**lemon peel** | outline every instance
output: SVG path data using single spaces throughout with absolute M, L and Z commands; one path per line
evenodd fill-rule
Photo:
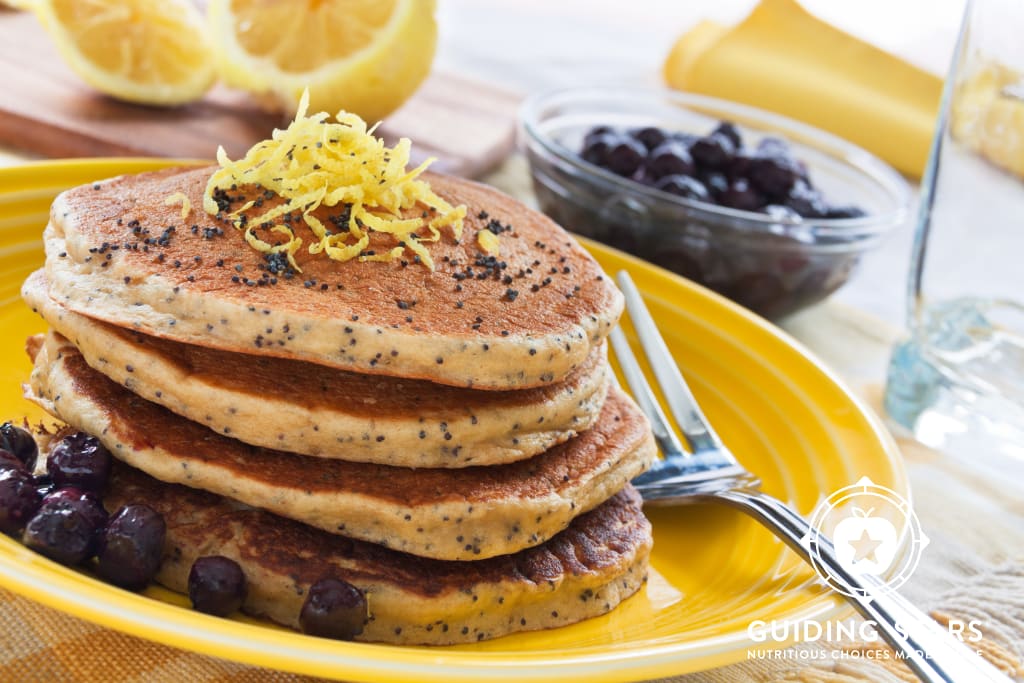
M 176 192 L 165 199 L 164 204 L 168 206 L 178 203 L 181 205 L 180 215 L 182 220 L 186 220 L 192 209 L 191 202 L 189 198 L 182 192 Z
M 305 88 L 310 90 L 312 111 L 335 111 L 342 109 L 356 113 L 369 123 L 383 119 L 406 102 L 429 75 L 437 44 L 436 0 L 325 0 L 297 3 L 280 0 L 213 0 L 205 1 L 213 54 L 219 75 L 226 85 L 252 92 L 263 104 L 292 113 Z
M 308 92 L 303 94 L 295 118 L 286 129 L 273 131 L 272 138 L 255 144 L 241 159 L 231 160 L 221 147 L 216 154 L 219 167 L 211 176 L 204 192 L 203 209 L 212 216 L 220 212 L 214 192 L 252 184 L 273 192 L 286 201 L 254 218 L 243 215 L 255 204 L 252 200 L 229 214 L 237 228 L 244 229 L 247 244 L 262 253 L 286 252 L 293 268 L 298 269 L 293 256 L 304 241 L 286 226 L 275 226 L 272 231 L 286 236 L 287 242 L 275 245 L 256 237 L 252 226 L 261 226 L 297 210 L 314 237 L 307 250 L 312 255 L 323 254 L 336 261 L 392 261 L 407 253 L 433 271 L 435 265 L 424 243 L 440 241 L 443 228 L 449 228 L 454 241 L 461 239 L 466 206 L 453 206 L 432 191 L 428 183 L 418 178 L 435 159 L 428 159 L 412 170 L 407 169 L 412 143 L 405 137 L 390 149 L 358 115 L 340 111 L 332 124 L 326 112 L 307 116 Z M 312 213 L 320 206 L 334 207 L 340 204 L 348 208 L 347 217 L 329 228 Z M 384 252 L 367 254 L 371 233 L 388 234 L 396 245 Z M 404 217 L 418 204 L 427 209 L 420 218 Z
M 293 257 L 302 244 L 302 239 L 295 236 L 292 230 L 286 226 L 278 225 L 271 228 L 272 232 L 283 234 L 288 238 L 287 242 L 276 244 L 271 244 L 260 239 L 254 234 L 252 225 L 245 228 L 244 237 L 247 243 L 256 250 L 265 253 L 277 253 L 284 252 L 292 268 L 298 272 L 303 272 Z
M 496 256 L 500 254 L 500 242 L 498 236 L 489 230 L 485 229 L 478 232 L 477 237 L 478 245 L 485 254 Z
M 85 82 L 99 91 L 125 101 L 154 105 L 173 106 L 199 100 L 216 80 L 212 42 L 201 13 L 192 0 L 32 0 L 31 7 L 66 64 Z

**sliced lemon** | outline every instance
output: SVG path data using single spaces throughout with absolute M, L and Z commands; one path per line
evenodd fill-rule
M 208 7 L 208 19 L 222 77 L 227 84 L 259 94 L 265 94 L 293 112 L 304 89 L 309 88 L 309 110 L 335 112 L 341 109 L 357 114 L 372 124 L 400 106 L 428 75 L 436 46 L 435 0 L 211 0 Z
M 81 78 L 96 89 L 120 99 L 141 103 L 167 105 L 180 104 L 200 98 L 215 80 L 215 69 L 203 19 L 198 10 L 187 0 L 35 0 L 32 6 L 67 63 Z

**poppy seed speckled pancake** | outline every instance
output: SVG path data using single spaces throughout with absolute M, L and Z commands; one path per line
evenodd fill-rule
M 240 354 L 167 340 L 105 323 L 65 309 L 48 295 L 45 274 L 40 270 L 28 278 L 22 288 L 22 298 L 58 332 L 73 342 L 89 365 L 140 396 L 164 406 L 182 416 L 250 444 L 307 455 L 406 467 L 459 467 L 508 463 L 533 456 L 589 428 L 599 414 L 607 393 L 609 371 L 603 343 L 562 382 L 532 389 L 484 392 L 392 377 L 358 374 L 294 360 Z
M 606 613 L 640 588 L 646 578 L 647 562 L 652 543 L 650 525 L 642 513 L 640 496 L 630 486 L 587 514 L 577 517 L 567 528 L 543 544 L 514 554 L 471 562 L 448 562 L 421 558 L 331 534 L 197 490 L 158 481 L 130 467 L 117 464 L 104 503 L 111 512 L 124 504 L 143 502 L 162 514 L 167 524 L 165 556 L 156 580 L 173 590 L 187 592 L 187 578 L 193 562 L 204 555 L 224 555 L 238 562 L 246 575 L 248 591 L 243 611 L 298 629 L 298 616 L 310 585 L 327 576 L 344 579 L 365 592 L 371 617 L 358 640 L 407 644 L 442 645 L 483 640 L 517 632 L 561 626 Z
M 351 371 L 420 379 L 476 389 L 517 389 L 561 382 L 584 360 L 614 326 L 622 310 L 622 296 L 578 242 L 548 218 L 493 189 L 469 181 L 436 174 L 423 174 L 435 192 L 449 203 L 468 207 L 462 238 L 457 242 L 447 227 L 438 242 L 425 242 L 437 270 L 409 260 L 337 262 L 301 247 L 295 257 L 302 272 L 291 277 L 268 273 L 268 256 L 251 248 L 226 214 L 219 220 L 201 210 L 204 190 L 213 168 L 174 169 L 117 178 L 68 190 L 54 201 L 45 235 L 47 276 L 54 299 L 75 312 L 155 336 L 237 352 L 298 359 Z M 247 199 L 260 202 L 241 214 L 253 218 L 281 202 L 250 185 L 231 191 L 227 210 L 242 209 Z M 476 235 L 485 230 L 500 232 L 500 256 L 482 254 Z M 373 232 L 368 251 L 384 252 L 394 246 L 392 236 Z M 341 207 L 320 207 L 312 214 L 328 226 L 338 219 Z M 166 205 L 165 200 L 180 193 L 190 199 L 191 213 L 183 220 L 180 203 Z M 307 246 L 312 238 L 297 216 L 290 222 Z
M 422 556 L 451 560 L 471 560 L 515 552 L 540 543 L 564 529 L 572 519 L 608 499 L 649 466 L 656 452 L 648 422 L 629 397 L 613 388 L 593 428 L 530 459 L 503 465 L 454 469 L 416 469 L 312 458 L 254 447 L 212 431 L 141 398 L 88 366 L 75 346 L 52 331 L 41 345 L 36 337 L 29 343 L 30 353 L 35 351 L 35 367 L 25 394 L 54 416 L 75 427 L 96 435 L 117 458 L 161 480 L 207 490 L 333 532 Z

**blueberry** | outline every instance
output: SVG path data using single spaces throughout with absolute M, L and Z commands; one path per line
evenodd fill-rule
M 41 496 L 45 496 L 53 492 L 54 488 L 52 478 L 46 473 L 32 476 L 33 484 L 39 492 Z
M 713 132 L 713 134 L 721 134 L 728 138 L 732 143 L 735 149 L 739 149 L 743 147 L 742 138 L 738 128 L 732 122 L 722 121 L 718 125 Z
M 0 532 L 10 535 L 16 535 L 20 533 L 26 524 L 38 510 L 41 502 L 41 496 L 33 484 L 31 476 L 23 470 L 13 469 L 8 469 L 0 473 Z
M 166 525 L 163 517 L 149 506 L 142 504 L 124 505 L 114 514 L 100 538 L 97 554 L 97 573 L 106 580 L 116 585 L 132 590 L 139 590 L 148 585 L 158 571 L 162 559 L 166 532 Z
M 708 136 L 697 140 L 690 148 L 691 157 L 700 165 L 708 169 L 718 170 L 727 167 L 735 152 L 736 148 L 731 139 L 722 133 L 713 133 Z
M 734 155 L 724 170 L 728 178 L 732 180 L 743 178 L 749 179 L 751 164 L 754 158 L 747 150 L 739 150 Z
M 663 143 L 667 138 L 666 132 L 656 127 L 643 127 L 645 128 L 634 129 L 629 132 L 630 136 L 644 145 L 647 150 L 653 150 Z
M 600 125 L 594 127 L 588 131 L 584 137 L 584 145 L 589 140 L 615 132 L 610 126 L 604 125 Z
M 787 156 L 775 155 L 769 156 L 757 156 L 751 160 L 748 175 L 751 183 L 759 190 L 770 196 L 777 198 L 785 198 L 801 176 L 801 170 L 795 161 Z
M 595 165 L 603 167 L 606 163 L 607 159 L 607 155 L 612 143 L 617 140 L 617 137 L 610 134 L 602 134 L 586 138 L 581 152 L 581 157 L 586 161 Z
M 606 154 L 605 165 L 611 171 L 622 176 L 630 176 L 639 168 L 647 153 L 646 148 L 640 143 L 628 137 L 620 137 L 611 145 Z
M 76 432 L 60 440 L 53 448 L 47 462 L 47 469 L 57 487 L 74 486 L 98 492 L 102 491 L 106 484 L 110 472 L 112 460 L 110 452 L 97 438 L 84 432 Z
M 794 210 L 804 218 L 822 218 L 826 216 L 828 208 L 819 193 L 802 181 L 797 181 L 783 202 L 784 205 Z
M 53 505 L 63 501 L 77 507 L 81 513 L 89 516 L 90 521 L 98 528 L 104 527 L 107 522 L 108 516 L 99 499 L 95 493 L 75 487 L 66 487 L 53 490 L 50 484 L 51 491 L 42 498 L 42 506 Z M 40 488 L 39 477 L 33 477 L 36 488 Z
M 303 632 L 317 636 L 346 640 L 350 640 L 361 633 L 368 616 L 367 603 L 362 591 L 345 581 L 333 578 L 326 578 L 318 581 L 311 586 L 301 610 L 299 620 Z
M 13 454 L 29 469 L 33 468 L 38 454 L 38 447 L 31 433 L 19 427 L 8 421 L 0 425 L 0 448 Z
M 732 121 L 720 121 L 710 134 L 702 136 L 650 126 L 625 130 L 604 125 L 591 128 L 585 135 L 581 153 L 584 159 L 636 182 L 687 199 L 708 202 L 744 211 L 761 212 L 777 222 L 797 223 L 806 218 L 854 218 L 866 215 L 859 207 L 851 205 L 833 205 L 812 185 L 806 164 L 793 156 L 789 143 L 782 138 L 770 136 L 761 138 L 754 149 L 744 147 L 742 132 Z M 605 240 L 622 248 L 639 246 L 634 229 L 613 231 L 610 227 Z
M 24 462 L 18 458 L 15 454 L 5 449 L 0 449 L 0 471 L 12 470 L 16 470 L 28 473 L 27 467 Z
M 844 206 L 828 206 L 826 213 L 826 217 L 832 219 L 858 218 L 866 215 L 866 212 L 854 205 L 846 205 Z
M 714 200 L 719 202 L 719 198 L 729 189 L 729 182 L 725 174 L 716 171 L 706 172 L 699 172 L 697 177 L 705 186 Z
M 651 172 L 643 165 L 635 172 L 630 177 L 630 179 L 641 184 L 649 186 L 653 186 L 657 180 Z
M 647 158 L 644 165 L 646 169 L 655 180 L 672 175 L 694 175 L 696 171 L 696 166 L 687 148 L 677 141 L 667 141 L 655 148 Z
M 655 183 L 656 188 L 668 193 L 685 198 L 705 202 L 712 202 L 711 197 L 706 187 L 698 180 L 686 175 L 670 175 L 662 178 Z
M 218 616 L 226 616 L 240 609 L 246 595 L 246 580 L 242 569 L 234 560 L 221 556 L 208 556 L 197 559 L 193 564 L 188 577 L 188 594 L 195 610 Z
M 732 182 L 726 191 L 720 195 L 719 201 L 722 205 L 739 210 L 750 211 L 758 211 L 764 204 L 764 199 L 750 184 L 746 179 L 741 178 Z
M 90 558 L 95 553 L 99 536 L 107 514 L 95 499 L 88 495 L 64 494 L 57 492 L 46 497 L 36 513 L 29 521 L 23 533 L 23 541 L 25 545 L 58 562 L 71 566 L 79 564 Z

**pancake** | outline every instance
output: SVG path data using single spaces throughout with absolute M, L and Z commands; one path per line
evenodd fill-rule
M 207 490 L 326 530 L 419 555 L 448 560 L 470 560 L 510 553 L 541 543 L 566 527 L 574 518 L 608 499 L 649 466 L 656 451 L 646 418 L 625 394 L 613 389 L 592 429 L 531 459 L 497 466 L 451 469 L 412 469 L 307 457 L 255 447 L 214 432 L 139 397 L 88 366 L 73 344 L 51 331 L 35 358 L 35 368 L 25 394 L 54 416 L 101 439 L 115 457 L 163 481 Z
M 307 455 L 406 467 L 457 467 L 502 464 L 534 456 L 592 426 L 607 395 L 609 372 L 602 343 L 564 382 L 527 390 L 481 392 L 414 380 L 358 374 L 288 359 L 243 355 L 154 337 L 89 318 L 65 309 L 48 296 L 45 275 L 39 270 L 26 280 L 21 296 L 59 333 L 73 342 L 89 365 L 144 398 L 160 404 L 182 416 L 250 444 Z
M 643 515 L 639 496 L 630 486 L 590 512 L 575 518 L 568 528 L 540 546 L 513 554 L 474 562 L 447 562 L 422 558 L 329 534 L 260 510 L 242 508 L 222 498 L 182 486 L 163 483 L 124 465 L 115 468 L 104 503 L 112 513 L 121 504 L 143 502 L 162 513 L 167 524 L 165 556 L 156 581 L 175 591 L 186 593 L 188 572 L 197 557 L 223 554 L 239 563 L 247 576 L 248 594 L 242 611 L 298 629 L 298 615 L 310 585 L 326 575 L 341 578 L 365 591 L 371 618 L 358 640 L 407 644 L 442 645 L 490 639 L 510 633 L 563 626 L 608 612 L 640 588 L 646 577 L 648 555 L 652 544 L 650 525 Z
M 437 270 L 413 262 L 334 261 L 300 248 L 296 256 L 302 275 L 269 278 L 266 256 L 250 247 L 226 215 L 220 220 L 202 211 L 202 196 L 213 168 L 175 169 L 122 177 L 69 190 L 55 199 L 45 234 L 46 270 L 53 297 L 77 313 L 155 336 L 242 353 L 297 359 L 361 373 L 391 375 L 479 389 L 529 388 L 563 381 L 614 327 L 622 309 L 622 296 L 578 242 L 550 219 L 489 187 L 453 177 L 424 173 L 436 193 L 453 205 L 464 204 L 468 210 L 461 241 L 447 235 L 428 246 Z M 281 202 L 250 186 L 233 190 L 229 209 L 241 209 L 247 199 L 260 203 L 241 214 L 253 218 Z M 476 235 L 490 227 L 500 232 L 500 257 L 483 256 Z M 164 200 L 181 192 L 191 201 L 192 213 L 183 221 L 180 205 L 168 206 Z M 369 250 L 383 252 L 393 246 L 388 235 L 373 232 Z M 312 214 L 329 226 L 342 209 L 321 207 Z M 295 220 L 296 233 L 311 238 Z

